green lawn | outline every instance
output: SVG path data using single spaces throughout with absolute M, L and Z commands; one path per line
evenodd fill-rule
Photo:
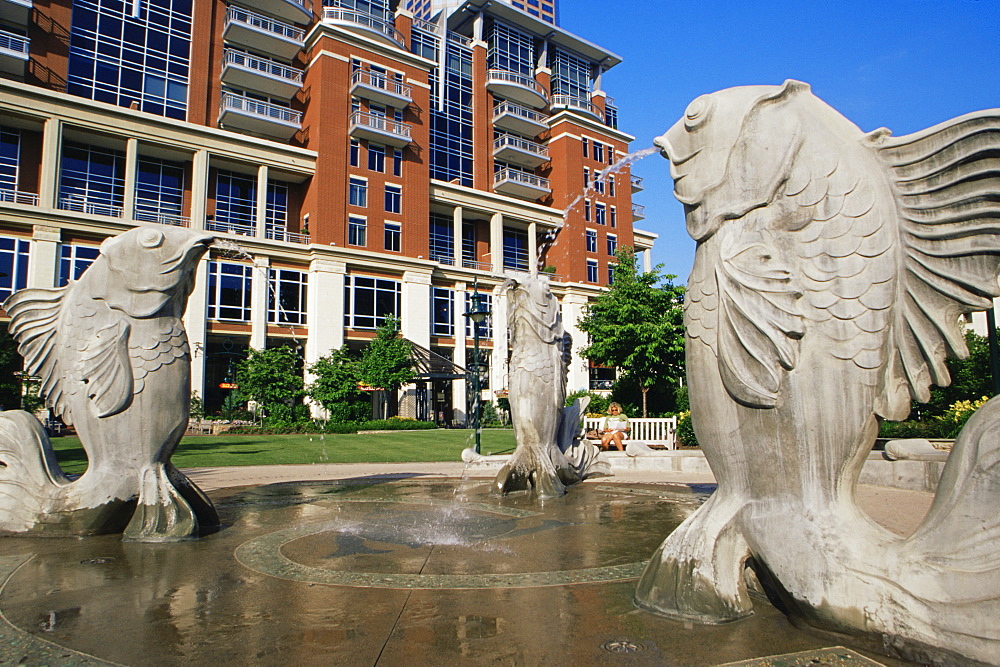
M 462 450 L 472 445 L 472 431 L 440 429 L 372 434 L 280 435 L 233 435 L 184 437 L 171 461 L 180 468 L 196 467 L 317 463 L 412 462 L 458 461 Z M 52 438 L 59 464 L 69 473 L 80 473 L 86 469 L 86 457 L 76 437 Z M 484 430 L 482 436 L 482 453 L 511 452 L 515 446 L 513 430 Z

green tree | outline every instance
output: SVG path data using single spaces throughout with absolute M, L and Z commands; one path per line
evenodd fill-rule
M 358 366 L 360 380 L 371 386 L 385 390 L 387 397 L 394 397 L 399 387 L 412 381 L 415 376 L 410 342 L 399 335 L 399 319 L 389 316 L 383 326 L 378 329 L 375 337 L 364 350 Z
M 330 354 L 320 358 L 310 366 L 310 372 L 317 378 L 308 388 L 308 395 L 327 411 L 331 420 L 335 422 L 362 421 L 370 416 L 370 397 L 358 388 L 360 380 L 359 363 L 350 353 L 346 345 L 338 350 L 332 350 Z
M 14 374 L 20 372 L 23 367 L 23 360 L 17 351 L 17 343 L 9 333 L 5 325 L 0 330 L 0 407 L 9 410 L 21 408 L 21 377 Z
M 618 263 L 614 271 L 612 285 L 591 303 L 579 326 L 589 337 L 589 345 L 582 350 L 583 356 L 600 365 L 617 367 L 638 384 L 642 393 L 642 410 L 644 418 L 648 413 L 648 393 L 651 387 L 659 385 L 674 385 L 683 374 L 684 340 L 682 308 L 683 286 L 675 286 L 672 281 L 676 276 L 659 274 L 660 266 L 649 272 L 640 272 L 637 268 L 635 255 L 630 248 L 624 248 L 616 254 Z
M 237 369 L 237 381 L 241 398 L 255 401 L 264 409 L 269 421 L 294 421 L 298 414 L 296 408 L 304 394 L 303 380 L 295 351 L 286 345 L 262 350 L 249 349 L 247 358 L 241 361 Z

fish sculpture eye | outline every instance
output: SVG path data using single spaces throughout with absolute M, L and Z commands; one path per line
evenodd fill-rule
M 153 229 L 144 229 L 140 232 L 138 241 L 141 246 L 147 248 L 155 248 L 160 246 L 164 240 L 164 236 L 161 231 Z
M 685 117 L 684 121 L 685 127 L 689 130 L 695 129 L 706 122 L 711 114 L 713 103 L 711 96 L 704 95 L 697 98 L 689 104 L 685 112 Z

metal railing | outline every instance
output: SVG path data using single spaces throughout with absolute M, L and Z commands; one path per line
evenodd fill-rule
M 366 13 L 353 10 L 334 7 L 323 7 L 323 21 L 337 21 L 351 23 L 365 27 L 381 33 L 401 46 L 403 42 L 403 36 L 395 27 L 393 22 L 390 18 L 381 19 Z
M 11 189 L 0 189 L 0 202 L 33 205 L 38 205 L 39 199 L 39 195 L 35 193 L 24 192 Z
M 632 203 L 632 212 L 634 217 L 641 218 L 645 218 L 645 206 L 638 204 Z
M 430 255 L 430 260 L 438 262 L 442 264 L 452 266 L 455 264 L 455 260 L 454 256 L 450 254 L 446 254 L 431 252 Z
M 551 190 L 549 179 L 532 174 L 519 171 L 508 168 L 504 168 L 495 172 L 494 177 L 494 184 L 496 185 L 505 180 L 529 185 L 540 189 Z
M 643 189 L 643 178 L 639 176 L 634 175 L 630 175 L 630 180 L 632 188 L 637 189 Z
M 123 207 L 101 202 L 95 202 L 89 201 L 77 195 L 71 195 L 64 197 L 60 197 L 58 204 L 58 209 L 84 213 L 92 215 L 99 215 L 119 218 L 123 216 Z
M 487 71 L 487 83 L 492 83 L 496 82 L 503 83 L 512 83 L 530 89 L 544 97 L 546 93 L 543 87 L 533 78 L 529 76 L 504 70 L 491 69 Z
M 505 147 L 509 147 L 533 154 L 548 160 L 549 154 L 548 148 L 542 145 L 511 134 L 502 134 L 493 141 L 494 152 Z
M 366 112 L 356 111 L 351 114 L 350 121 L 352 125 L 364 126 L 372 129 L 402 137 L 409 140 L 411 136 L 410 125 L 381 116 L 371 114 Z
M 551 96 L 550 103 L 550 108 L 561 107 L 572 108 L 581 110 L 601 118 L 601 110 L 595 105 L 586 99 L 571 95 L 556 94 Z
M 288 124 L 297 126 L 301 124 L 301 112 L 270 103 L 253 99 L 232 93 L 224 93 L 222 97 L 221 106 L 223 110 L 233 110 L 257 116 L 268 118 Z
M 452 31 L 448 31 L 446 37 L 448 41 L 462 46 L 467 48 L 471 48 L 473 39 Z
M 28 38 L 12 33 L 6 31 L 0 30 L 0 50 L 5 50 L 20 54 L 28 55 L 30 41 Z
M 546 124 L 548 117 L 546 114 L 513 103 L 509 101 L 502 101 L 494 107 L 493 116 L 494 120 L 505 114 L 514 115 L 539 124 Z
M 434 22 L 432 22 L 416 17 L 412 18 L 412 27 L 419 30 L 440 36 L 443 31 L 440 25 Z
M 302 71 L 270 59 L 254 56 L 247 53 L 227 48 L 225 51 L 224 60 L 226 64 L 236 65 L 243 68 L 257 71 L 289 82 L 301 86 L 302 82 Z
M 397 96 L 412 99 L 412 87 L 392 78 L 385 74 L 359 69 L 352 74 L 352 85 L 366 85 L 370 87 L 385 90 Z
M 160 212 L 152 210 L 136 210 L 132 217 L 137 221 L 148 222 L 181 227 L 189 227 L 191 218 L 171 213 Z
M 462 263 L 462 268 L 467 268 L 484 271 L 492 271 L 492 264 L 487 262 L 482 262 L 470 260 L 463 258 Z
M 205 226 L 206 230 L 226 233 L 252 237 L 256 235 L 256 230 L 254 226 L 227 222 L 220 222 L 212 220 L 207 220 Z
M 306 244 L 310 243 L 309 235 L 295 232 L 290 232 L 281 228 L 270 228 L 265 230 L 265 238 L 271 240 L 281 241 L 289 243 Z
M 274 20 L 247 10 L 233 6 L 229 6 L 226 16 L 227 23 L 232 22 L 241 23 L 266 32 L 300 43 L 304 42 L 305 34 L 304 30 L 282 22 Z

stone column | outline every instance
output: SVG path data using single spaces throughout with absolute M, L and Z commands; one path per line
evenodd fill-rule
M 648 272 L 652 271 L 652 265 L 651 248 L 648 248 L 643 251 L 643 266 L 644 272 Z
M 30 256 L 28 265 L 27 288 L 55 288 L 59 269 L 61 232 L 59 228 L 40 225 L 34 225 L 32 239 L 30 243 Z
M 528 227 L 528 245 L 527 249 L 528 255 L 528 272 L 533 275 L 537 274 L 539 261 L 538 254 L 537 231 L 537 222 L 531 221 Z
M 307 318 L 308 336 L 305 347 L 305 359 L 307 368 L 320 358 L 343 346 L 344 342 L 344 301 L 345 279 L 347 268 L 345 262 L 325 259 L 314 259 L 310 262 L 307 295 Z M 326 418 L 320 405 L 311 404 L 313 418 Z M 316 377 L 306 371 L 305 378 L 306 383 L 312 382 Z
M 61 157 L 62 135 L 62 120 L 55 118 L 50 118 L 45 121 L 43 133 L 39 191 L 39 207 L 44 208 L 57 208 Z
M 412 271 L 405 271 L 403 276 L 402 295 L 401 332 L 404 337 L 426 348 L 430 347 L 430 314 L 431 276 L 430 271 Z
M 453 244 L 454 264 L 457 268 L 463 266 L 462 260 L 463 242 L 463 208 L 460 205 L 453 210 Z
M 255 236 L 262 239 L 265 238 L 266 225 L 267 221 L 267 197 L 268 169 L 267 165 L 261 165 L 258 167 L 257 180 L 256 205 L 255 226 Z
M 568 370 L 567 393 L 571 393 L 582 389 L 589 390 L 589 363 L 580 354 L 580 350 L 587 345 L 587 336 L 578 327 L 579 321 L 583 318 L 588 299 L 585 294 L 570 292 L 561 299 L 564 330 L 572 336 L 572 359 Z
M 253 262 L 251 301 L 251 326 L 250 347 L 261 351 L 266 348 L 269 286 L 269 257 L 255 256 Z
M 195 269 L 194 276 L 194 286 L 188 301 L 183 319 L 191 350 L 191 385 L 192 391 L 197 391 L 200 397 L 204 399 L 205 367 L 205 356 L 207 348 L 207 314 L 209 257 L 205 256 L 199 262 Z
M 496 274 L 502 274 L 504 269 L 503 264 L 503 214 L 498 212 L 492 215 L 490 223 L 490 239 L 489 244 L 492 268 L 491 273 Z
M 466 365 L 465 353 L 467 342 L 466 333 L 465 300 L 467 292 L 467 285 L 463 281 L 455 284 L 454 296 L 455 300 L 453 312 L 455 347 L 453 355 L 453 362 L 464 369 Z M 455 421 L 465 422 L 467 418 L 466 410 L 467 402 L 467 384 L 465 379 L 452 380 L 452 404 Z
M 190 228 L 195 229 L 205 229 L 207 209 L 208 191 L 209 155 L 208 150 L 202 149 L 194 153 L 192 164 L 191 199 L 190 206 Z
M 135 213 L 135 206 L 138 160 L 138 140 L 133 137 L 127 139 L 124 170 L 124 185 L 122 219 L 125 221 L 134 221 Z

